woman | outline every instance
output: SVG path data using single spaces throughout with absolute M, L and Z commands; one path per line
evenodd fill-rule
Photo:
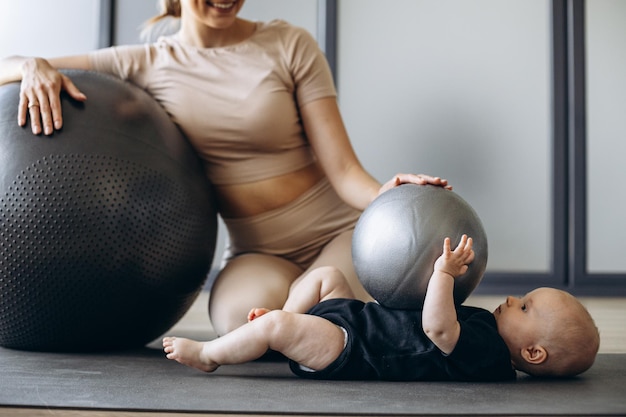
M 84 55 L 50 59 L 18 57 L 5 58 L 0 67 L 0 83 L 22 80 L 17 123 L 24 126 L 29 118 L 33 133 L 50 135 L 63 124 L 59 95 L 64 90 L 75 100 L 83 101 L 87 99 L 68 77 L 58 72 L 57 67 L 100 71 L 128 80 L 148 91 L 166 110 L 187 136 L 205 163 L 206 173 L 215 187 L 219 211 L 229 231 L 229 241 L 223 266 L 211 291 L 209 313 L 216 332 L 222 335 L 245 323 L 249 309 L 261 305 L 273 310 L 281 308 L 291 289 L 308 270 L 326 265 L 335 266 L 345 274 L 357 297 L 365 302 L 371 299 L 356 278 L 351 259 L 351 235 L 358 216 L 377 195 L 401 183 L 432 184 L 451 189 L 446 180 L 425 175 L 399 174 L 382 186 L 363 169 L 353 150 L 339 112 L 333 80 L 324 57 L 314 40 L 307 32 L 281 21 L 263 23 L 244 20 L 237 16 L 245 1 L 165 0 L 163 16 L 181 17 L 180 31 L 153 44 L 107 48 Z

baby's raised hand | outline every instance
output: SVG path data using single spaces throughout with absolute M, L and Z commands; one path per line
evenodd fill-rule
M 456 248 L 451 251 L 451 242 L 450 238 L 446 237 L 443 244 L 443 254 L 435 261 L 434 270 L 446 273 L 456 278 L 464 274 L 468 269 L 468 265 L 474 260 L 473 242 L 472 238 L 464 234 Z

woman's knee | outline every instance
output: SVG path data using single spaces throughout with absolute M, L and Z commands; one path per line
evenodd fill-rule
M 355 298 L 366 302 L 374 299 L 369 295 L 360 282 L 356 274 L 353 263 L 351 253 L 351 242 L 353 231 L 346 231 L 328 243 L 320 255 L 314 262 L 310 269 L 317 268 L 321 266 L 330 265 L 334 266 L 341 271 Z
M 264 307 L 272 310 L 282 308 L 287 297 L 291 283 L 301 272 L 300 268 L 283 259 L 269 256 L 252 254 L 253 255 L 243 255 L 230 261 L 217 277 L 211 292 L 209 302 L 209 313 L 211 321 L 217 334 L 222 335 L 231 331 L 247 322 L 247 316 L 250 309 L 257 307 Z

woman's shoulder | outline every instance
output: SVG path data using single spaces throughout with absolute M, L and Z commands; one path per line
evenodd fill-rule
M 276 31 L 286 31 L 295 30 L 299 29 L 299 27 L 285 20 L 281 19 L 274 19 L 267 21 L 261 21 L 257 22 L 261 30 Z
M 171 16 L 167 16 L 155 22 L 146 25 L 141 29 L 140 37 L 143 42 L 149 43 L 153 43 L 163 36 L 169 36 L 177 33 L 180 28 L 180 18 L 176 18 Z
M 187 45 L 180 41 L 177 33 L 174 34 L 161 36 L 153 43 L 146 44 L 146 48 L 150 56 L 155 60 L 169 60 L 175 57 L 178 59 L 183 59 L 186 57 L 194 56 L 199 49 L 199 48 Z
M 313 36 L 304 28 L 293 24 L 287 21 L 280 19 L 276 19 L 269 21 L 256 23 L 259 25 L 258 34 L 268 33 L 269 34 L 279 34 L 282 39 L 295 39 L 308 38 L 313 39 Z

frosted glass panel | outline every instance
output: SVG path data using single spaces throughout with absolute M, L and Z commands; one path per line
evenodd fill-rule
M 626 0 L 595 0 L 586 2 L 586 14 L 587 92 L 587 112 L 588 216 L 587 233 L 588 273 L 626 272 L 626 258 L 623 253 L 623 244 L 626 233 L 626 187 L 626 97 Z
M 345 0 L 338 2 L 338 85 L 340 106 L 355 149 L 366 168 L 380 181 L 386 180 L 399 171 L 422 172 L 440 175 L 450 180 L 456 191 L 472 205 L 483 220 L 489 240 L 489 272 L 549 272 L 551 267 L 551 174 L 551 2 L 547 0 L 395 0 L 392 7 L 381 7 L 381 2 L 373 0 Z

